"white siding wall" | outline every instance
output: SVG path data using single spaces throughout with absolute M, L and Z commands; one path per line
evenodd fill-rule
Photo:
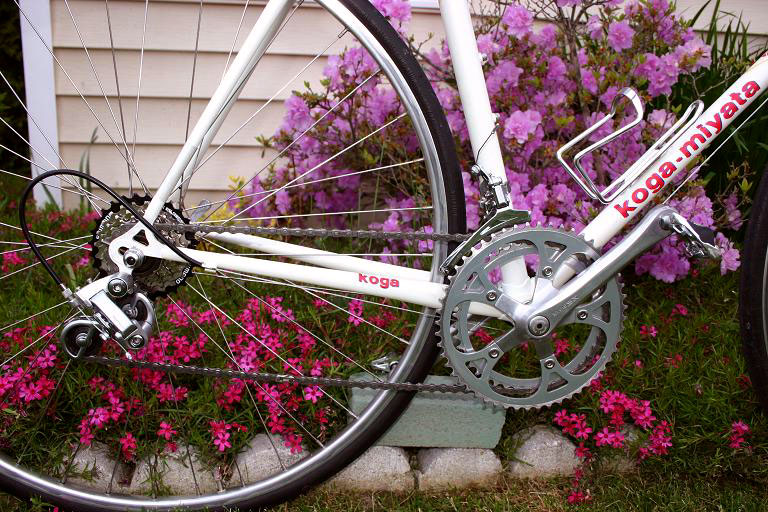
M 59 142 L 62 157 L 69 166 L 76 166 L 87 147 L 93 130 L 98 127 L 98 142 L 91 147 L 91 169 L 93 174 L 121 191 L 127 188 L 126 164 L 111 141 L 122 142 L 121 125 L 104 2 L 70 0 L 69 4 L 91 55 L 101 86 L 95 77 L 65 3 L 61 0 L 52 0 L 54 51 L 66 73 L 57 66 L 55 70 Z M 276 97 L 246 128 L 241 131 L 201 170 L 191 184 L 199 198 L 224 194 L 230 183 L 228 176 L 251 175 L 274 155 L 260 146 L 255 139 L 259 135 L 272 135 L 280 123 L 283 110 L 282 101 L 306 80 L 316 85 L 325 64 L 325 58 L 318 59 L 298 78 L 280 92 L 282 86 L 338 36 L 341 27 L 324 11 L 310 5 L 297 10 L 290 22 L 291 32 L 285 31 L 279 35 L 247 85 L 214 141 L 214 145 L 224 142 L 240 125 L 277 93 Z M 146 38 L 136 145 L 136 163 L 150 188 L 158 185 L 184 141 L 199 2 L 192 0 L 150 1 Z M 243 2 L 213 2 L 206 0 L 203 10 L 191 113 L 192 125 L 221 78 L 243 9 Z M 109 0 L 127 139 L 132 147 L 144 7 L 143 1 Z M 420 41 L 440 31 L 439 18 L 434 10 L 421 9 L 409 27 Z M 236 45 L 237 49 L 260 12 L 260 7 L 249 7 Z M 350 38 L 345 38 L 334 44 L 327 53 L 338 52 Z M 103 125 L 99 125 L 79 95 L 84 95 Z M 102 86 L 110 100 L 114 119 L 101 93 Z M 77 197 L 65 194 L 70 203 Z
M 84 52 L 64 0 L 51 0 L 51 9 L 54 52 L 66 71 L 55 67 L 55 84 L 60 152 L 67 166 L 76 167 L 94 129 L 98 127 L 98 141 L 91 149 L 91 169 L 94 174 L 122 192 L 127 188 L 126 165 L 110 140 L 122 141 L 121 125 L 104 3 L 90 0 L 70 0 L 69 3 L 115 116 L 113 120 Z M 199 1 L 195 0 L 154 0 L 150 2 L 145 48 L 138 126 L 136 132 L 136 163 L 151 188 L 157 186 L 184 141 Z M 323 11 L 307 4 L 296 12 L 290 23 L 293 31 L 281 33 L 249 82 L 214 142 L 220 143 L 257 110 L 292 76 L 337 36 L 340 26 Z M 306 80 L 316 84 L 324 64 L 322 57 L 260 113 L 258 118 L 229 142 L 219 155 L 211 160 L 192 183 L 196 196 L 221 195 L 227 190 L 230 176 L 251 174 L 273 155 L 259 146 L 255 136 L 272 134 L 279 125 L 282 113 L 282 101 Z M 206 0 L 203 10 L 191 114 L 193 124 L 221 77 L 242 11 L 243 1 Z M 133 0 L 109 0 L 127 139 L 132 146 L 144 7 L 144 2 Z M 768 34 L 768 16 L 764 0 L 724 0 L 723 4 L 735 12 L 743 12 L 754 33 Z M 430 33 L 440 36 L 441 28 L 439 17 L 435 9 L 417 9 L 409 28 L 419 41 L 427 39 Z M 250 7 L 235 47 L 241 43 L 260 11 L 259 7 Z M 702 2 L 694 0 L 678 0 L 680 10 L 692 14 Z M 84 94 L 103 126 L 99 126 L 79 95 Z M 65 204 L 72 204 L 72 194 L 65 194 Z M 343 47 L 342 41 L 331 48 L 332 53 Z M 706 25 L 709 18 L 705 15 L 699 25 Z M 420 5 L 429 4 L 430 0 L 420 0 Z

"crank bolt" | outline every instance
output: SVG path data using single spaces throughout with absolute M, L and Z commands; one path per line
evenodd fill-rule
M 536 336 L 540 336 L 546 333 L 549 329 L 550 325 L 549 321 L 546 317 L 542 316 L 536 316 L 530 320 L 529 325 L 529 329 L 530 333 Z
M 586 320 L 588 316 L 588 315 L 587 311 L 583 310 L 582 310 L 577 313 L 577 318 L 580 320 Z
M 544 362 L 545 369 L 550 369 L 550 370 L 554 368 L 555 364 L 555 361 L 551 359 L 549 359 Z
M 122 297 L 127 293 L 128 289 L 127 283 L 123 279 L 119 278 L 115 278 L 110 280 L 107 287 L 108 291 L 112 296 L 117 297 Z
M 75 338 L 75 340 L 76 344 L 80 347 L 85 347 L 89 345 L 89 337 L 87 333 L 79 333 Z
M 496 292 L 494 291 L 489 291 L 486 296 L 487 300 L 492 302 L 496 300 L 497 300 L 498 296 Z
M 123 258 L 125 265 L 130 268 L 133 268 L 140 265 L 143 261 L 144 257 L 142 253 L 138 251 L 134 250 L 129 250 L 124 254 Z
M 542 269 L 542 274 L 546 277 L 551 277 L 553 273 L 553 272 L 552 268 L 547 266 Z
M 493 349 L 489 351 L 489 357 L 492 357 L 490 358 L 495 359 L 499 357 L 500 355 L 500 351 L 497 349 Z
M 144 343 L 144 339 L 142 336 L 138 335 L 134 335 L 134 336 L 130 338 L 129 343 L 130 347 L 136 349 L 142 347 Z

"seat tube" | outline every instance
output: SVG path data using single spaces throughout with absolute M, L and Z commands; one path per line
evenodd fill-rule
M 183 186 L 183 178 L 193 172 L 196 164 L 205 153 L 211 142 L 246 83 L 248 79 L 287 16 L 295 0 L 269 0 L 263 9 L 257 21 L 251 30 L 191 132 L 177 157 L 145 211 L 145 218 L 151 222 L 156 219 L 171 194 L 177 186 Z
M 457 83 L 459 94 L 476 163 L 484 170 L 502 181 L 506 188 L 508 185 L 499 140 L 496 132 L 497 116 L 493 113 L 482 67 L 482 58 L 477 45 L 468 0 L 440 0 L 440 9 Z M 530 291 L 531 281 L 527 273 L 523 259 L 519 258 L 502 267 L 502 277 L 505 292 L 515 296 L 519 294 L 526 295 Z

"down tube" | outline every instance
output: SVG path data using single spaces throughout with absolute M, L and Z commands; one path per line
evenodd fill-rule
M 766 53 L 733 84 L 700 116 L 695 124 L 676 139 L 674 144 L 664 153 L 630 186 L 603 210 L 580 234 L 597 248 L 601 248 L 648 205 L 653 203 L 653 198 L 671 183 L 719 135 L 765 91 L 768 86 L 768 53 Z

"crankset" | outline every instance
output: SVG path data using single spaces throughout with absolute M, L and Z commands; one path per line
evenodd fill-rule
M 572 233 L 553 229 L 527 227 L 495 234 L 460 265 L 451 280 L 439 322 L 442 350 L 453 373 L 480 398 L 504 407 L 529 408 L 550 405 L 561 401 L 580 391 L 600 374 L 617 348 L 623 317 L 623 297 L 618 277 L 614 275 L 581 302 L 571 306 L 571 312 L 563 317 L 557 325 L 559 336 L 571 325 L 580 325 L 582 329 L 571 329 L 568 342 L 579 349 L 566 353 L 558 353 L 549 319 L 539 314 L 526 321 L 521 313 L 531 304 L 541 303 L 557 294 L 557 282 L 563 274 L 579 272 L 595 261 L 599 254 L 590 244 Z M 499 282 L 502 267 L 520 258 L 525 258 L 531 277 L 535 282 L 531 296 L 525 302 L 517 302 L 508 296 Z M 484 328 L 494 334 L 484 339 L 471 335 L 470 304 L 477 302 L 499 308 L 518 310 L 515 314 Z
M 710 230 L 691 224 L 670 206 L 656 206 L 617 244 L 602 256 L 590 242 L 575 234 L 554 229 L 525 227 L 494 232 L 460 260 L 450 281 L 438 322 L 442 351 L 453 373 L 474 394 L 492 404 L 516 408 L 532 408 L 556 404 L 580 391 L 601 374 L 617 347 L 622 326 L 624 306 L 618 272 L 638 256 L 671 234 L 679 234 L 692 256 L 716 257 L 719 253 Z M 519 290 L 506 290 L 501 282 L 503 267 L 525 260 L 532 284 L 529 296 L 520 298 Z M 470 305 L 478 303 L 498 309 L 502 319 L 482 327 L 492 332 L 481 337 L 473 335 L 476 326 L 489 320 L 477 321 L 470 313 Z

